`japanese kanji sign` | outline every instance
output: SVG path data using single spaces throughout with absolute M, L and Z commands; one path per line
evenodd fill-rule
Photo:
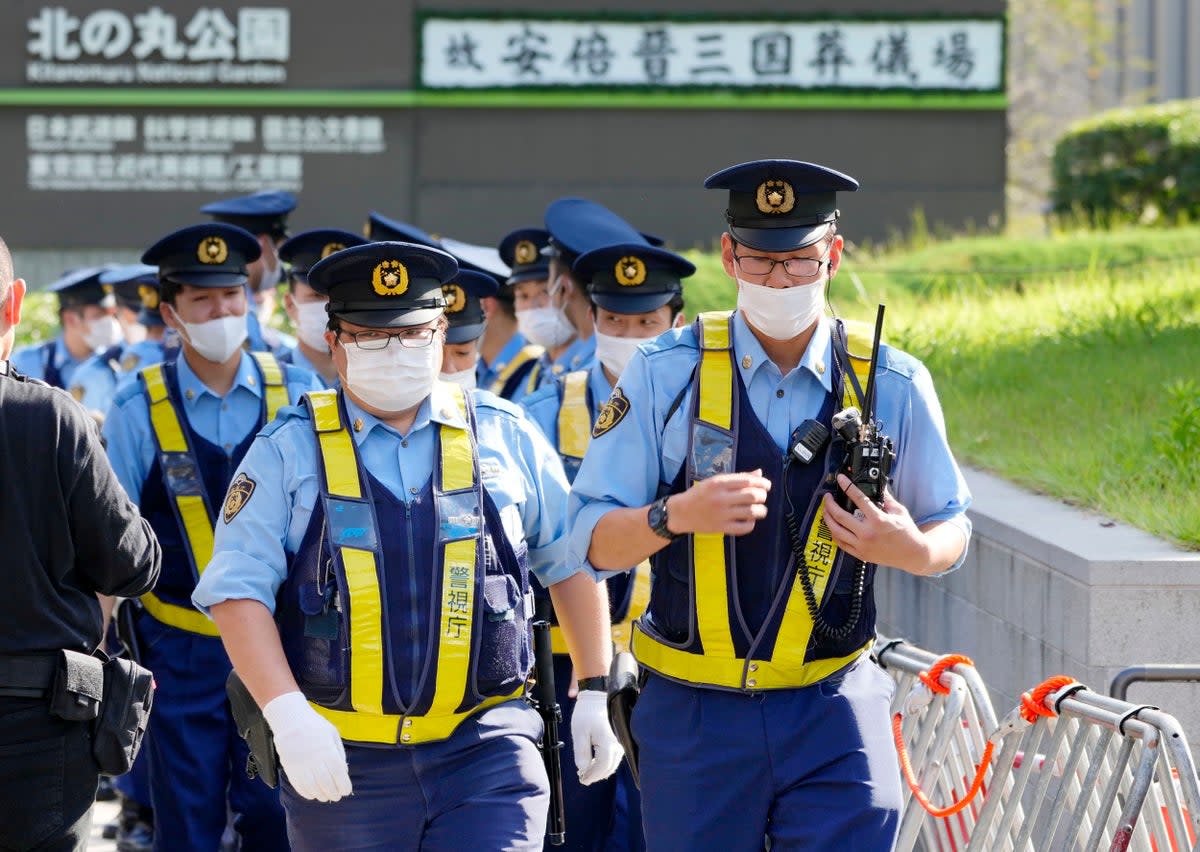
M 420 85 L 428 89 L 497 89 L 566 87 L 688 88 L 692 87 L 1001 92 L 1004 79 L 1004 29 L 1002 19 L 826 20 L 697 20 L 535 19 L 527 17 L 442 17 L 433 12 L 421 21 Z
M 234 10 L 202 6 L 190 12 L 176 14 L 151 4 L 143 11 L 131 14 L 108 7 L 85 12 L 62 6 L 45 6 L 24 23 L 27 31 L 25 81 L 32 84 L 280 85 L 287 82 L 287 63 L 290 57 L 290 10 L 285 7 L 245 7 Z

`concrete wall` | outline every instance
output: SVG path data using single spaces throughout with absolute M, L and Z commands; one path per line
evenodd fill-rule
M 1057 673 L 1072 676 L 1105 694 L 1114 675 L 1126 666 L 1154 663 L 1200 663 L 1200 553 L 1184 551 L 1134 528 L 1023 490 L 980 471 L 967 470 L 967 478 L 975 499 L 971 512 L 975 532 L 966 564 L 958 571 L 940 578 L 919 578 L 896 571 L 881 571 L 876 580 L 880 633 L 903 638 L 931 651 L 963 653 L 971 657 L 988 685 L 999 717 L 1012 708 L 1022 693 Z M 1127 701 L 1158 705 L 1181 720 L 1192 744 L 1200 743 L 1200 684 L 1138 684 L 1130 689 Z

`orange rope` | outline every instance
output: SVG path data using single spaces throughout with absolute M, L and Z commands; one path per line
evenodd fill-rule
M 1048 696 L 1066 686 L 1075 682 L 1074 678 L 1064 675 L 1059 675 L 1049 678 L 1030 692 L 1023 693 L 1021 697 L 1021 714 L 1024 719 L 1031 724 L 1036 722 L 1038 717 L 1053 717 L 1057 715 L 1055 711 L 1045 707 L 1044 702 Z
M 965 808 L 982 789 L 985 774 L 994 753 L 994 742 L 989 739 L 985 747 L 981 761 L 976 768 L 976 775 L 966 795 L 957 802 L 943 808 L 936 807 L 922 791 L 913 771 L 902 736 L 903 714 L 895 713 L 892 720 L 893 733 L 902 772 L 915 798 L 927 812 L 937 819 L 952 816 Z M 1046 697 L 1067 685 L 1075 682 L 1074 678 L 1060 675 L 1048 679 L 1030 692 L 1021 695 L 1021 716 L 1032 725 L 1038 716 L 1053 717 L 1056 712 L 1044 706 Z M 947 655 L 938 659 L 928 672 L 919 673 L 920 680 L 935 693 L 942 694 L 948 693 L 949 689 L 940 683 L 940 674 L 951 666 L 960 663 L 973 665 L 970 659 L 960 655 Z

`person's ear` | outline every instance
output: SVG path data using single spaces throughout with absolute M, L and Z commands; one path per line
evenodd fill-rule
M 683 311 L 682 310 L 677 313 L 672 326 L 674 328 L 682 328 L 687 325 L 687 321 Z
M 11 328 L 17 326 L 21 319 L 23 300 L 26 290 L 26 285 L 23 279 L 18 278 L 14 280 L 10 287 L 8 296 L 3 306 L 3 317 L 5 324 Z

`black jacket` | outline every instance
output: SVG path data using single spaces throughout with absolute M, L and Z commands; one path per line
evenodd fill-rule
M 160 570 L 161 552 L 153 532 L 124 492 L 109 463 L 94 421 L 69 395 L 42 383 L 23 379 L 0 360 L 0 624 L 0 655 L 45 652 L 66 648 L 89 652 L 101 642 L 101 613 L 96 593 L 133 598 L 153 588 Z

